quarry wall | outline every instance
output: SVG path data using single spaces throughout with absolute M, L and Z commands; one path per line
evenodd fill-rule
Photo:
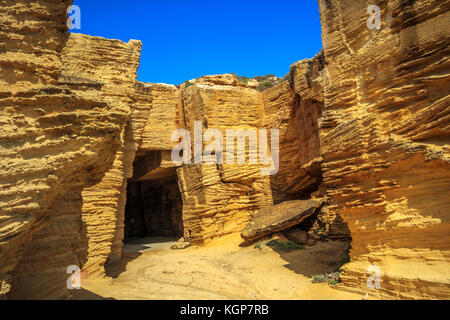
M 424 0 L 374 1 L 381 8 L 382 28 L 372 30 L 367 27 L 369 1 L 319 0 L 322 29 L 323 50 L 314 57 L 294 63 L 287 79 L 261 93 L 231 74 L 200 77 L 180 86 L 136 82 L 141 43 L 134 40 L 127 42 L 66 33 L 67 8 L 71 1 L 43 0 L 32 2 L 16 0 L 0 2 L 0 123 L 0 298 L 65 298 L 71 296 L 66 284 L 68 265 L 78 265 L 93 273 L 104 274 L 104 264 L 120 260 L 125 232 L 127 189 L 129 183 L 176 178 L 182 202 L 182 226 L 185 240 L 201 245 L 213 238 L 241 231 L 260 208 L 295 199 L 324 198 L 325 204 L 316 218 L 330 239 L 351 239 L 350 262 L 342 268 L 340 288 L 366 294 L 369 265 L 378 266 L 381 278 L 381 289 L 369 292 L 383 298 L 448 298 L 450 294 L 450 229 L 449 224 L 450 190 L 449 137 L 450 130 L 449 59 L 450 1 Z M 201 134 L 208 129 L 218 129 L 226 140 L 226 129 L 268 129 L 267 143 L 270 149 L 270 128 L 279 129 L 279 167 L 274 175 L 261 175 L 262 163 L 248 164 L 210 163 L 174 164 L 171 158 L 173 130 L 184 129 L 195 137 L 195 121 L 202 122 Z M 201 147 L 209 145 L 208 140 L 199 140 Z M 192 157 L 195 153 L 195 142 L 191 145 Z

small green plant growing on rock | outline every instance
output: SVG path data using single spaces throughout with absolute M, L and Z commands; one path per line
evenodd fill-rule
M 264 244 L 260 242 L 256 243 L 254 246 L 254 248 L 262 250 L 261 249 L 263 248 Z
M 280 250 L 287 251 L 299 249 L 303 249 L 304 247 L 291 241 L 285 242 L 280 242 L 276 240 L 272 240 L 267 243 L 268 247 L 269 246 L 280 249 Z
M 326 282 L 329 284 L 327 285 L 333 286 L 337 285 L 340 281 L 340 271 L 336 271 L 331 273 L 319 274 L 313 275 L 312 279 L 312 283 L 319 283 Z
M 338 280 L 330 279 L 328 281 L 328 285 L 333 286 L 337 285 L 339 282 Z
M 195 84 L 190 81 L 186 81 L 184 82 L 185 88 L 187 88 L 194 85 Z
M 274 82 L 270 81 L 265 81 L 261 83 L 260 83 L 256 89 L 260 91 L 263 91 L 274 86 L 275 84 Z
M 313 275 L 312 279 L 312 283 L 320 283 L 325 281 L 326 280 L 326 276 L 323 274 L 316 274 L 314 275 Z

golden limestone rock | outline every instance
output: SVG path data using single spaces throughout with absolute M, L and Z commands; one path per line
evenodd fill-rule
M 380 28 L 370 28 L 369 0 L 319 0 L 324 49 L 314 57 L 294 63 L 283 80 L 270 75 L 251 79 L 230 74 L 206 76 L 188 81 L 179 86 L 136 82 L 141 42 L 132 40 L 128 43 L 66 32 L 67 8 L 72 1 L 0 1 L 0 219 L 0 298 L 68 298 L 67 267 L 73 265 L 102 276 L 106 264 L 120 260 L 124 238 L 158 236 L 180 239 L 173 248 L 203 244 L 216 237 L 242 232 L 245 239 L 252 240 L 303 224 L 285 232 L 289 239 L 312 246 L 325 238 L 338 239 L 339 247 L 346 248 L 351 238 L 350 263 L 343 265 L 339 288 L 383 298 L 448 298 L 450 294 L 450 232 L 449 221 L 450 155 L 449 60 L 450 0 L 392 0 L 380 2 Z
M 308 188 L 302 194 L 324 197 L 324 187 L 322 183 L 322 162 L 320 137 L 319 132 L 329 125 L 326 120 L 324 114 L 324 81 L 326 78 L 326 72 L 324 62 L 324 54 L 322 50 L 315 57 L 297 62 L 290 66 L 290 85 L 295 93 L 295 98 L 293 112 L 288 118 L 291 123 L 292 130 L 296 133 L 292 135 L 296 140 L 296 148 L 289 153 L 285 151 L 280 153 L 281 170 L 283 170 L 283 159 L 297 159 L 297 161 L 286 165 L 286 175 L 291 176 L 303 172 L 303 176 L 302 180 L 310 182 L 299 184 Z M 350 239 L 350 233 L 346 224 L 340 215 L 324 206 L 317 215 L 317 222 L 312 227 L 316 232 L 323 228 L 328 238 L 346 240 Z M 300 170 L 290 170 L 296 166 L 300 166 Z M 282 179 L 279 185 L 284 185 L 284 179 Z M 287 188 L 288 193 L 293 188 Z M 286 152 L 290 156 L 285 156 Z M 273 179 L 277 179 L 276 175 Z M 281 142 L 281 149 L 283 145 Z
M 146 98 L 135 98 L 140 103 L 133 107 L 130 123 L 131 133 L 136 143 L 136 157 L 134 161 L 132 178 L 128 180 L 127 201 L 125 219 L 125 237 L 149 235 L 181 236 L 193 243 L 202 243 L 209 239 L 235 232 L 240 232 L 259 208 L 286 200 L 305 196 L 320 183 L 320 162 L 315 158 L 319 154 L 318 143 L 318 126 L 305 126 L 298 134 L 310 137 L 316 151 L 307 152 L 297 137 L 298 122 L 317 122 L 318 110 L 309 112 L 310 104 L 306 105 L 303 111 L 312 115 L 305 120 L 300 116 L 291 122 L 290 117 L 300 106 L 296 103 L 295 94 L 286 81 L 271 90 L 261 92 L 247 87 L 233 74 L 207 76 L 185 82 L 179 89 L 174 86 L 162 84 L 138 84 L 137 96 Z M 286 153 L 272 176 L 262 171 L 271 171 L 270 163 L 250 162 L 251 157 L 257 156 L 264 142 L 270 155 L 272 143 L 271 130 L 280 128 L 280 140 L 281 150 Z M 190 143 L 187 151 L 189 163 L 174 163 L 172 150 L 180 138 L 178 130 L 185 130 Z M 216 142 L 215 137 L 206 137 L 209 130 L 220 135 L 216 137 L 223 147 L 222 152 L 212 148 L 213 163 L 208 163 L 208 157 L 202 154 Z M 244 134 L 245 159 L 238 159 L 236 153 L 240 143 L 236 135 Z M 266 142 L 258 138 L 256 148 L 250 148 L 251 137 L 258 137 L 260 129 L 267 130 Z M 165 219 L 160 216 L 160 211 L 169 211 Z M 164 193 L 172 200 L 172 206 L 167 202 Z M 140 109 L 138 118 L 132 115 Z
M 134 113 L 135 93 L 135 83 L 139 62 L 141 45 L 139 41 L 132 40 L 128 43 L 76 34 L 71 34 L 62 53 L 63 69 L 61 80 L 68 84 L 75 91 L 86 97 L 96 93 L 87 86 L 83 85 L 84 81 L 97 84 L 100 90 L 102 102 L 113 105 L 118 112 L 123 112 L 126 117 L 130 117 L 130 110 Z M 120 137 L 121 147 L 115 155 L 112 166 L 105 174 L 100 182 L 93 186 L 85 188 L 82 193 L 83 202 L 82 211 L 82 218 L 87 228 L 88 246 L 88 260 L 84 266 L 88 271 L 96 270 L 103 265 L 109 255 L 120 255 L 122 238 L 116 233 L 123 229 L 123 213 L 126 199 L 124 195 L 126 188 L 126 179 L 131 177 L 134 154 L 131 150 L 135 148 L 128 122 L 123 121 Z
M 76 189 L 84 184 L 87 177 L 87 168 L 92 165 L 93 179 L 100 173 L 101 169 L 108 161 L 107 157 L 102 159 L 93 147 L 82 150 L 83 146 L 76 143 L 75 134 L 83 135 L 83 123 L 73 124 L 73 132 L 63 128 L 65 123 L 70 123 L 70 115 L 64 103 L 71 106 L 80 100 L 73 92 L 57 86 L 57 80 L 61 71 L 60 54 L 65 37 L 66 5 L 57 0 L 44 2 L 12 1 L 0 1 L 0 23 L 2 27 L 0 31 L 0 120 L 1 124 L 0 145 L 0 299 L 11 290 L 12 274 L 23 254 L 25 244 L 30 243 L 33 233 L 46 226 L 50 210 L 57 198 L 67 191 L 60 187 L 65 184 Z M 86 173 L 79 181 L 69 181 L 73 169 Z M 94 101 L 82 101 L 85 106 L 91 105 Z M 25 17 L 19 23 L 17 16 Z M 111 135 L 111 142 L 118 144 Z M 75 254 L 69 249 L 69 256 Z M 70 218 L 66 224 L 73 223 Z
M 67 9 L 71 1 L 0 1 L 0 20 L 3 27 L 0 33 L 0 43 L 4 47 L 0 54 L 0 118 L 3 126 L 0 141 L 0 284 L 0 297 L 19 298 L 64 298 L 69 294 L 66 286 L 67 268 L 71 265 L 80 266 L 86 260 L 88 240 L 86 226 L 81 220 L 83 188 L 97 184 L 112 167 L 121 144 L 120 136 L 130 109 L 127 101 L 121 99 L 129 88 L 133 89 L 137 70 L 140 44 L 134 41 L 125 52 L 116 51 L 120 59 L 103 57 L 118 68 L 103 68 L 105 81 L 100 81 L 92 74 L 86 77 L 89 59 L 84 56 L 74 60 L 75 51 L 70 52 L 70 46 L 88 38 L 83 36 L 70 36 L 66 32 Z M 120 79 L 122 84 L 116 86 L 111 83 Z M 99 64 L 102 59 L 97 55 L 95 65 Z M 83 43 L 83 50 L 88 50 L 88 43 Z
M 352 239 L 350 255 L 351 262 L 343 267 L 341 287 L 385 298 L 448 298 L 450 294 L 450 232 L 449 217 L 450 199 L 449 195 L 450 183 L 449 143 L 450 139 L 449 52 L 450 20 L 449 1 L 426 0 L 406 1 L 398 0 L 386 1 L 379 4 L 382 18 L 380 28 L 369 28 L 367 9 L 370 3 L 366 1 L 319 0 L 325 59 L 324 89 L 325 99 L 320 132 L 323 178 L 323 188 L 331 201 L 330 212 L 342 217 L 348 225 Z M 371 288 L 368 279 L 378 284 L 378 290 Z
M 107 262 L 113 262 L 120 259 L 122 251 L 122 242 L 127 231 L 126 227 L 131 227 L 125 216 L 125 203 L 131 208 L 134 202 L 133 196 L 139 179 L 153 179 L 159 175 L 163 177 L 167 174 L 161 167 L 174 167 L 170 159 L 170 151 L 173 147 L 174 143 L 170 141 L 171 131 L 178 126 L 178 119 L 180 112 L 178 106 L 181 102 L 179 98 L 179 90 L 174 86 L 154 84 L 146 84 L 138 82 L 134 84 L 134 88 L 128 87 L 126 92 L 133 93 L 123 97 L 131 100 L 131 113 L 122 132 L 122 147 L 116 156 L 113 168 L 107 172 L 103 180 L 98 184 L 83 191 L 83 220 L 88 225 L 89 248 L 88 262 L 83 266 L 91 273 L 104 273 L 103 265 Z M 133 52 L 131 44 L 122 48 L 128 52 Z M 95 41 L 106 41 L 103 39 L 93 39 L 93 48 L 97 48 Z M 165 164 L 160 167 L 162 159 Z M 119 43 L 110 42 L 110 45 Z M 130 57 L 126 60 L 133 61 Z M 169 123 L 173 127 L 169 129 Z M 176 175 L 175 170 L 171 174 Z M 147 134 L 144 138 L 143 132 Z
M 120 212 L 121 220 L 125 219 L 125 226 L 121 226 L 118 231 L 122 233 L 118 243 L 120 244 L 124 237 L 152 235 L 161 235 L 178 237 L 182 235 L 181 209 L 181 198 L 176 179 L 176 170 L 178 166 L 171 160 L 171 152 L 176 144 L 171 138 L 173 131 L 183 127 L 180 91 L 176 86 L 163 84 L 151 84 L 139 82 L 136 87 L 135 104 L 132 109 L 132 115 L 130 121 L 130 134 L 135 142 L 135 155 L 132 171 L 128 181 L 128 187 L 123 194 L 126 199 L 126 210 Z M 165 216 L 158 215 L 158 212 L 166 212 Z M 117 256 L 120 256 L 121 250 L 117 250 Z
M 250 154 L 256 155 L 257 148 L 250 148 L 248 141 L 244 143 L 246 160 L 243 164 L 238 163 L 234 141 L 234 135 L 240 130 L 249 134 L 258 134 L 258 129 L 263 127 L 264 103 L 260 92 L 240 85 L 236 86 L 230 85 L 239 83 L 234 76 L 210 76 L 195 80 L 195 84 L 182 88 L 182 98 L 186 127 L 189 131 L 192 138 L 192 157 L 196 152 L 196 146 L 202 150 L 214 140 L 202 139 L 207 129 L 213 129 L 218 131 L 221 137 L 217 137 L 224 144 L 223 153 L 216 153 L 211 156 L 222 158 L 216 163 L 205 163 L 200 166 L 194 162 L 190 164 L 184 164 L 178 171 L 180 189 L 183 201 L 183 212 L 184 238 L 193 243 L 202 242 L 206 239 L 241 231 L 253 213 L 261 206 L 272 203 L 269 176 L 260 174 L 264 165 L 258 162 L 254 164 L 249 164 Z M 196 141 L 194 135 L 201 135 L 200 140 Z M 198 132 L 195 132 L 196 121 L 199 126 Z
M 317 188 L 321 181 L 319 140 L 318 135 L 318 119 L 321 113 L 321 102 L 305 100 L 290 87 L 289 82 L 286 81 L 262 92 L 265 107 L 264 124 L 267 128 L 275 128 L 279 130 L 279 168 L 278 173 L 270 177 L 271 183 L 272 195 L 275 203 L 308 195 Z

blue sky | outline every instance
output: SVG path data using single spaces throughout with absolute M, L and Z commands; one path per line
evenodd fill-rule
M 320 20 L 317 0 L 191 0 L 129 0 L 125 1 L 113 0 L 108 1 L 74 0 L 74 4 L 81 7 L 81 30 L 75 32 L 121 40 L 127 42 L 131 39 L 137 39 L 143 42 L 140 67 L 138 73 L 138 81 L 179 84 L 187 80 L 210 74 L 235 73 L 242 76 L 253 77 L 259 75 L 274 74 L 281 77 L 287 73 L 291 64 L 298 60 L 312 57 L 322 48 Z

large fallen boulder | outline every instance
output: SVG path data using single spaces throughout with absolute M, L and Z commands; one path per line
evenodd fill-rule
M 270 234 L 288 229 L 300 223 L 305 219 L 318 211 L 323 204 L 324 200 L 320 199 L 316 199 L 312 200 L 298 200 L 288 201 L 275 205 L 262 208 L 249 223 L 241 233 L 241 237 L 246 240 L 252 241 Z

